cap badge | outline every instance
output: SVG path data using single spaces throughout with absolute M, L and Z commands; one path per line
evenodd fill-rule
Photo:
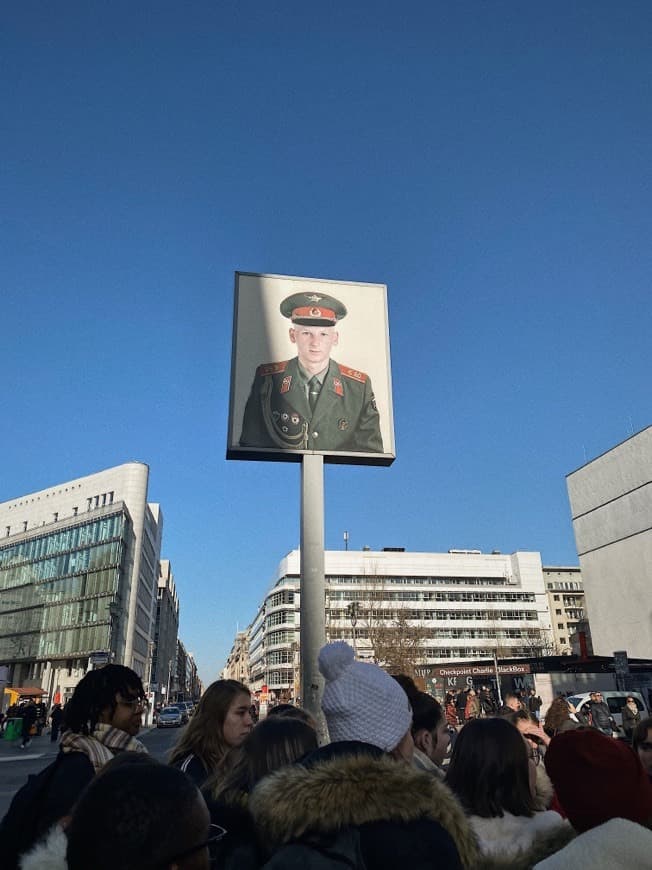
M 321 317 L 322 313 L 321 309 L 319 308 L 311 308 L 310 311 L 310 316 L 315 317 Z
M 320 302 L 323 297 L 320 296 L 316 294 L 311 294 L 313 295 L 307 295 L 306 297 L 307 301 L 311 302 L 316 303 Z

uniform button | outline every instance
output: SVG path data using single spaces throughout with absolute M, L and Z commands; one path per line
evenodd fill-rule
M 313 432 L 312 435 L 313 438 L 317 438 L 319 437 L 319 433 L 317 432 Z

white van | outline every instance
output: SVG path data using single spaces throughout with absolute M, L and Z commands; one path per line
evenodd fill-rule
M 607 704 L 614 720 L 618 726 L 622 728 L 622 709 L 625 704 L 628 697 L 633 697 L 638 707 L 642 719 L 647 718 L 650 714 L 642 695 L 635 691 L 629 692 L 607 689 L 609 690 L 598 690 Z M 576 709 L 581 712 L 583 707 L 590 701 L 590 692 L 583 693 L 567 697 L 567 701 L 574 705 Z M 622 733 L 617 736 L 623 736 Z

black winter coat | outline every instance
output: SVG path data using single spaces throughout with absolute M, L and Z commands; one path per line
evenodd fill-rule
M 95 772 L 91 762 L 86 754 L 80 752 L 60 753 L 50 767 L 51 775 L 45 774 L 46 779 L 37 793 L 29 796 L 29 801 L 25 801 L 28 784 L 16 793 L 8 810 L 0 825 L 0 852 L 3 870 L 10 870 L 18 866 L 18 856 L 29 850 L 54 824 L 69 813 L 83 790 L 94 777 Z
M 249 798 L 249 809 L 257 826 L 263 847 L 271 857 L 266 868 L 292 868 L 351 867 L 350 849 L 359 849 L 367 870 L 387 870 L 405 867 L 411 870 L 458 870 L 477 867 L 477 847 L 475 837 L 460 805 L 448 788 L 437 778 L 393 760 L 376 748 L 362 743 L 334 743 L 317 751 L 299 764 L 278 770 L 258 783 Z

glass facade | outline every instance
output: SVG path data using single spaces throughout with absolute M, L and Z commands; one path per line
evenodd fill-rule
M 128 517 L 121 509 L 114 513 L 64 528 L 59 528 L 0 548 L 0 661 L 17 661 L 32 659 L 71 658 L 110 648 L 111 620 L 110 606 L 118 593 L 126 542 Z

